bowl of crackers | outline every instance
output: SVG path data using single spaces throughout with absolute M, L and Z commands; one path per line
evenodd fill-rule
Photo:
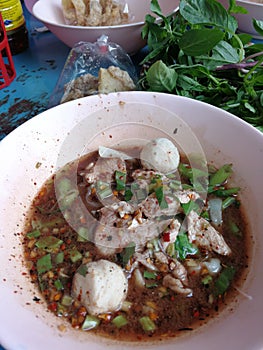
M 146 15 L 151 14 L 150 7 L 151 0 L 93 0 L 85 1 L 81 0 L 77 1 L 73 0 L 46 0 L 44 1 L 37 1 L 33 7 L 33 14 L 39 20 L 60 40 L 70 47 L 72 47 L 77 43 L 82 41 L 87 42 L 94 42 L 102 35 L 107 35 L 111 41 L 117 43 L 130 54 L 136 53 L 140 48 L 144 47 L 145 43 L 141 36 L 142 28 L 144 24 Z M 160 5 L 164 14 L 167 15 L 176 12 L 179 4 L 179 0 L 160 0 Z

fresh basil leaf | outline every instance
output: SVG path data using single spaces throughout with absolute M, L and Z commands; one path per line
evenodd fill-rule
M 180 87 L 185 91 L 203 91 L 204 89 L 203 85 L 202 85 L 196 80 L 192 78 L 187 76 L 187 75 L 182 74 L 178 76 L 177 84 L 177 88 L 178 86 Z
M 217 29 L 192 29 L 185 32 L 179 41 L 179 46 L 182 51 L 187 55 L 194 56 L 199 56 L 207 53 L 211 50 L 222 40 L 224 36 L 224 31 Z
M 204 64 L 205 64 L 208 69 L 213 70 L 219 66 L 226 64 L 239 62 L 240 58 L 239 54 L 239 50 L 230 45 L 228 42 L 222 40 L 213 48 L 211 56 L 204 56 L 199 57 L 200 61 Z
M 180 13 L 187 21 L 192 24 L 198 24 L 215 25 L 225 29 L 235 34 L 237 27 L 237 23 L 233 17 L 229 15 L 224 7 L 218 2 L 214 0 L 198 0 L 200 1 L 192 0 L 181 0 L 179 5 Z
M 157 15 L 161 17 L 163 17 L 162 11 L 158 2 L 158 0 L 152 0 L 150 6 L 150 10 Z
M 247 14 L 248 12 L 249 11 L 245 8 L 241 6 L 237 5 L 235 0 L 230 0 L 230 5 L 228 11 L 230 13 L 237 14 L 241 13 L 239 14 Z
M 177 77 L 178 76 L 174 69 L 168 67 L 160 60 L 156 62 L 150 67 L 150 68 L 147 73 L 146 78 L 151 89 L 158 92 L 167 91 L 172 92 L 174 89 L 176 85 Z
M 198 248 L 191 243 L 189 242 L 188 237 L 186 233 L 180 233 L 177 237 L 175 242 L 174 245 L 176 251 L 177 251 L 179 258 L 183 260 L 186 259 L 187 255 L 194 255 L 198 253 Z
M 263 21 L 261 20 L 252 19 L 254 20 L 252 22 L 254 27 L 258 34 L 259 33 L 263 38 Z

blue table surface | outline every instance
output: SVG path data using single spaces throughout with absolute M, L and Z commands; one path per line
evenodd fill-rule
M 71 49 L 61 42 L 50 32 L 38 32 L 37 28 L 43 27 L 43 24 L 37 21 L 24 6 L 24 13 L 29 34 L 29 48 L 25 51 L 13 57 L 16 73 L 16 78 L 9 86 L 0 90 L 0 140 L 4 138 L 7 134 L 24 122 L 43 111 L 47 108 L 48 101 L 58 79 L 69 52 Z

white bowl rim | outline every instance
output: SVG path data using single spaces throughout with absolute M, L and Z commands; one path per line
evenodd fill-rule
M 253 1 L 243 0 L 237 0 L 237 4 L 238 2 L 247 4 L 253 6 L 257 7 L 258 6 L 263 7 L 263 3 L 258 3 Z

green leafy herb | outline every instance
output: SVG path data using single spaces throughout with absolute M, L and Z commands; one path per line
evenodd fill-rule
M 198 204 L 194 201 L 191 200 L 187 203 L 181 203 L 181 208 L 182 206 L 185 215 L 188 215 L 189 214 L 191 210 L 193 210 L 197 212 L 201 209 L 200 208 Z
M 126 190 L 125 189 L 126 178 L 126 174 L 125 172 L 117 171 L 115 173 L 116 189 L 118 191 Z
M 96 189 L 98 197 L 102 200 L 113 195 L 112 194 L 111 184 L 108 183 L 103 181 L 98 181 L 96 184 Z
M 64 260 L 64 252 L 59 252 L 55 257 L 55 263 L 58 264 L 62 263 Z
M 100 323 L 100 319 L 98 317 L 91 315 L 87 315 L 83 323 L 81 328 L 83 329 L 81 330 L 87 331 L 91 329 L 97 328 Z
M 156 328 L 156 327 L 155 323 L 151 320 L 149 316 L 144 316 L 140 318 L 139 321 L 142 327 L 145 332 L 151 332 L 155 330 Z
M 115 317 L 112 321 L 113 324 L 118 328 L 120 328 L 128 324 L 128 321 L 125 316 L 121 315 L 119 315 Z
M 155 188 L 155 190 L 154 191 L 160 207 L 161 209 L 165 209 L 168 208 L 168 204 L 166 200 L 164 195 L 163 186 L 162 186 Z
M 135 245 L 133 242 L 123 249 L 123 250 L 119 255 L 119 256 L 121 260 L 122 266 L 126 266 L 131 258 L 135 251 Z
M 175 249 L 177 252 L 180 259 L 184 260 L 187 256 L 188 255 L 194 255 L 198 253 L 198 248 L 191 243 L 189 242 L 188 237 L 186 233 L 180 233 L 177 237 L 175 242 L 174 245 Z
M 59 280 L 61 279 L 57 279 L 56 281 L 55 279 L 54 285 L 57 290 L 63 290 L 64 288 L 64 287 L 61 281 Z
M 33 231 L 32 231 L 26 234 L 26 237 L 30 239 L 33 238 L 38 238 L 41 234 L 40 230 L 35 230 Z
M 216 171 L 216 173 L 212 174 L 209 181 L 209 186 L 214 186 L 219 185 L 225 182 L 233 172 L 232 168 L 232 164 L 226 164 Z
M 235 269 L 232 267 L 227 267 L 223 269 L 223 270 L 216 281 L 215 282 L 215 294 L 216 296 L 223 295 L 226 291 L 230 285 L 230 284 L 234 277 L 235 273 Z
M 78 273 L 84 277 L 86 277 L 87 271 L 88 269 L 86 265 L 82 265 L 78 268 L 77 273 Z
M 81 258 L 82 260 L 82 255 L 77 249 L 73 249 L 69 251 L 69 255 L 72 262 L 73 263 L 74 263 L 80 260 Z
M 51 255 L 49 254 L 43 256 L 37 260 L 37 271 L 40 275 L 41 274 L 48 271 L 52 269 Z
M 157 275 L 156 272 L 152 271 L 145 270 L 143 276 L 145 277 L 143 278 L 150 279 L 156 279 Z
M 167 92 L 196 99 L 219 107 L 240 117 L 263 131 L 263 44 L 250 44 L 252 37 L 246 34 L 237 34 L 238 24 L 233 14 L 242 13 L 247 13 L 246 9 L 237 5 L 235 0 L 229 1 L 229 8 L 225 9 L 217 0 L 181 0 L 178 12 L 174 15 L 164 16 L 157 0 L 151 0 L 151 11 L 163 20 L 159 22 L 155 17 L 149 14 L 145 17 L 145 24 L 142 31 L 143 38 L 147 40 L 149 52 L 141 64 L 147 63 L 140 81 L 141 88 L 145 90 Z M 263 21 L 254 19 L 252 23 L 258 34 L 263 36 Z
M 42 249 L 48 252 L 51 252 L 55 250 L 60 247 L 60 246 L 63 242 L 63 241 L 53 236 L 45 236 L 47 237 L 43 237 L 38 240 L 35 245 L 40 249 Z

